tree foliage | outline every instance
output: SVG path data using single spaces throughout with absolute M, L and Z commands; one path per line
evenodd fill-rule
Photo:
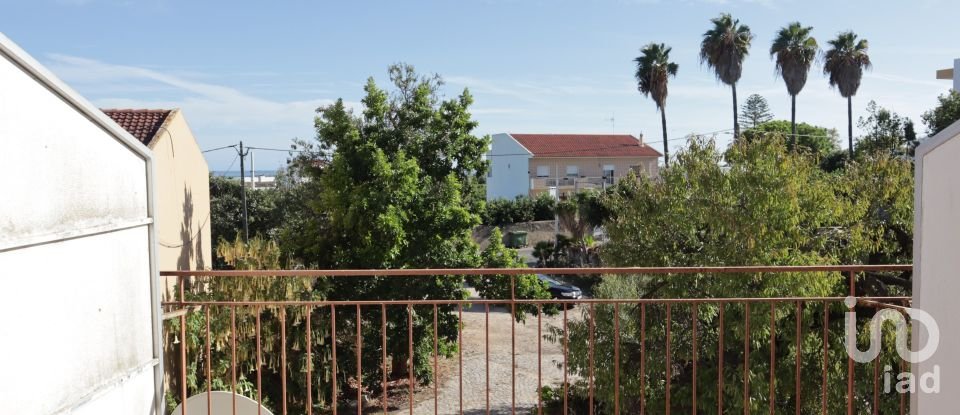
M 781 120 L 772 120 L 758 125 L 743 132 L 742 138 L 749 141 L 766 139 L 774 135 L 778 135 L 788 150 L 805 152 L 817 159 L 822 159 L 831 153 L 839 149 L 837 130 L 803 123 L 796 125 L 796 134 L 791 134 L 791 121 Z
M 261 391 L 264 404 L 277 413 L 285 396 L 280 388 L 281 377 L 285 377 L 288 386 L 287 403 L 293 412 L 305 412 L 308 390 L 302 373 L 306 371 L 307 332 L 304 323 L 308 312 L 302 307 L 237 307 L 207 306 L 186 315 L 186 337 L 179 339 L 180 319 L 166 320 L 167 354 L 178 355 L 180 345 L 187 345 L 187 368 L 179 368 L 179 359 L 167 359 L 169 372 L 178 375 L 184 369 L 189 396 L 208 390 L 229 390 L 233 375 L 231 368 L 233 343 L 236 342 L 237 382 L 238 393 L 256 400 L 256 319 L 260 318 L 261 357 L 263 364 L 261 374 L 264 387 Z M 323 283 L 312 278 L 263 276 L 259 277 L 197 277 L 192 281 L 184 280 L 187 301 L 271 301 L 279 299 L 295 301 L 321 300 L 323 290 L 316 284 Z M 275 241 L 256 235 L 246 242 L 237 234 L 233 242 L 220 237 L 216 250 L 226 269 L 247 270 L 280 270 L 280 249 Z M 312 370 L 318 374 L 313 381 L 313 401 L 319 408 L 329 402 L 330 378 L 327 361 L 329 315 L 317 309 L 312 309 L 311 341 L 315 360 Z M 179 391 L 179 376 L 172 376 L 170 391 Z M 168 393 L 168 412 L 180 398 Z M 281 344 L 281 321 L 286 327 L 287 344 Z M 280 357 L 282 348 L 287 350 L 286 367 Z M 211 359 L 207 360 L 206 345 L 209 340 Z M 206 377 L 206 369 L 209 364 L 212 377 Z
M 471 239 L 471 229 L 479 224 L 485 196 L 481 184 L 488 168 L 483 156 L 490 139 L 472 134 L 477 125 L 468 111 L 473 99 L 467 90 L 452 99 L 440 99 L 441 80 L 438 76 L 420 76 L 411 66 L 400 64 L 388 68 L 393 91 L 382 90 L 371 77 L 365 85 L 362 112 L 356 115 L 341 100 L 319 109 L 316 119 L 316 150 L 333 152 L 328 166 L 306 172 L 310 181 L 320 184 L 307 202 L 309 220 L 300 231 L 302 237 L 291 243 L 304 265 L 321 268 L 451 268 L 476 267 L 481 263 L 477 246 Z M 425 358 L 432 349 L 428 334 L 435 329 L 444 344 L 454 340 L 458 329 L 452 306 L 439 306 L 438 327 L 433 327 L 433 309 L 414 307 L 404 310 L 389 310 L 387 322 L 387 353 L 392 359 L 392 373 L 397 376 L 408 372 L 407 313 L 411 313 L 415 340 L 414 370 L 421 381 L 429 380 L 432 369 Z M 464 299 L 463 278 L 439 275 L 434 277 L 403 278 L 371 277 L 329 279 L 328 298 L 336 300 L 385 300 Z M 380 344 L 364 346 L 365 377 L 381 379 Z M 381 337 L 380 310 L 363 310 L 364 336 Z M 337 326 L 350 331 L 350 321 L 338 322 Z
M 882 153 L 870 155 L 833 174 L 821 170 L 812 154 L 788 150 L 780 135 L 763 140 L 740 140 L 723 152 L 710 140 L 693 137 L 672 168 L 663 170 L 659 180 L 621 181 L 604 202 L 611 213 L 605 223 L 610 239 L 603 252 L 604 262 L 612 266 L 666 266 L 797 265 L 843 263 L 908 263 L 911 259 L 912 172 L 910 162 Z M 690 413 L 693 356 L 689 334 L 696 314 L 699 331 L 697 367 L 701 413 L 715 413 L 717 394 L 714 381 L 721 375 L 725 380 L 724 401 L 727 410 L 742 411 L 745 327 L 746 317 L 761 322 L 750 330 L 750 409 L 755 412 L 770 405 L 767 398 L 772 320 L 776 361 L 791 361 L 798 351 L 803 357 L 801 386 L 807 396 L 819 392 L 822 356 L 822 313 L 830 315 L 830 358 L 829 377 L 836 380 L 845 375 L 841 308 L 810 302 L 800 307 L 800 324 L 805 335 L 799 346 L 792 341 L 797 313 L 796 304 L 747 307 L 738 302 L 725 305 L 723 354 L 719 355 L 719 308 L 716 304 L 672 305 L 670 320 L 666 304 L 592 306 L 583 311 L 584 320 L 570 324 L 570 368 L 579 376 L 588 376 L 590 367 L 587 339 L 590 331 L 610 333 L 615 315 L 619 311 L 621 404 L 623 413 L 639 413 L 640 358 L 645 355 L 644 391 L 647 408 L 665 408 L 664 334 L 669 323 L 673 333 L 672 408 L 677 413 Z M 824 272 L 747 275 L 722 274 L 605 276 L 594 292 L 597 298 L 715 298 L 847 295 L 846 275 Z M 861 275 L 857 295 L 902 295 L 907 292 L 910 273 L 899 274 Z M 613 344 L 610 336 L 598 336 L 594 349 L 596 385 L 613 384 Z M 778 365 L 776 373 L 777 413 L 793 411 L 793 366 Z M 612 412 L 614 399 L 612 388 L 596 388 L 598 411 Z M 830 413 L 842 412 L 845 390 L 829 389 Z M 859 397 L 872 397 L 871 383 L 858 382 L 855 390 Z M 646 355 L 639 354 L 641 318 L 645 323 Z M 895 408 L 894 396 L 881 398 L 881 413 Z M 819 411 L 819 400 L 804 400 L 804 413 Z M 582 382 L 572 388 L 579 397 L 586 392 Z M 885 347 L 884 361 L 894 362 L 892 353 Z M 564 332 L 554 327 L 550 334 L 558 339 Z M 858 367 L 858 376 L 868 376 L 866 367 Z M 872 312 L 858 308 L 860 319 Z M 724 362 L 724 374 L 717 372 L 720 359 Z
M 497 274 L 495 275 L 484 275 L 470 276 L 466 279 L 477 291 L 482 298 L 493 299 L 547 299 L 551 298 L 548 285 L 533 274 L 524 274 L 513 276 Z M 481 265 L 486 268 L 525 268 L 526 265 L 515 249 L 508 248 L 502 243 L 503 235 L 499 228 L 494 228 L 491 233 L 489 246 L 481 253 Z M 519 322 L 525 321 L 526 314 L 536 314 L 539 309 L 533 304 L 521 304 L 516 306 L 515 313 L 515 319 Z M 551 313 L 555 311 L 556 307 L 546 307 L 544 311 Z
M 960 91 L 952 90 L 945 94 L 938 96 L 938 106 L 922 114 L 921 118 L 927 128 L 927 135 L 932 136 L 938 133 L 960 119 Z
M 912 121 L 876 104 L 876 102 L 872 101 L 867 104 L 867 116 L 859 119 L 858 126 L 866 133 L 857 141 L 856 154 L 871 154 L 879 152 L 883 152 L 895 157 L 912 157 L 914 150 L 918 143 L 913 127 Z
M 754 128 L 773 119 L 773 115 L 770 111 L 769 106 L 765 98 L 758 94 L 750 94 L 742 106 L 740 113 L 740 122 L 750 129 Z

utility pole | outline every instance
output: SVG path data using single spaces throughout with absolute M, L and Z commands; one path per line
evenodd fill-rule
M 239 144 L 240 171 L 241 173 L 241 194 L 243 210 L 244 241 L 248 242 L 249 237 L 248 220 L 247 205 L 245 187 L 246 189 L 245 178 L 245 173 L 244 160 L 250 150 L 244 152 L 242 139 Z

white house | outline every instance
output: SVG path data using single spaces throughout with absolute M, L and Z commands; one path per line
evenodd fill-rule
M 930 393 L 921 389 L 911 395 L 912 401 L 911 413 L 928 414 L 955 413 L 960 405 L 960 395 L 954 392 L 960 389 L 960 319 L 957 319 L 957 294 L 960 290 L 960 257 L 957 253 L 960 246 L 960 177 L 960 120 L 917 146 L 915 154 L 915 208 L 914 243 L 913 307 L 930 314 L 939 327 L 939 344 L 932 344 L 929 328 L 914 318 L 912 348 L 916 351 L 928 346 L 937 347 L 931 358 L 913 365 L 912 373 L 920 378 L 932 379 L 934 373 L 939 374 L 939 393 Z
M 501 133 L 493 136 L 490 151 L 487 155 L 490 165 L 487 181 L 487 200 L 502 198 L 511 199 L 520 196 L 532 196 L 544 192 L 556 192 L 560 195 L 588 188 L 601 188 L 611 184 L 631 171 L 638 175 L 656 176 L 658 172 L 658 160 L 661 154 L 638 138 L 624 134 L 533 134 Z
M 163 409 L 159 301 L 157 280 L 151 155 L 147 148 L 0 33 L 0 166 L 12 173 L 4 183 L 0 214 L 0 325 L 3 334 L 0 343 L 3 375 L 0 379 L 0 413 L 24 415 L 41 414 L 161 414 Z

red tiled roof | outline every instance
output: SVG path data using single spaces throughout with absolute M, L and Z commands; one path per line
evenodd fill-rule
M 511 134 L 510 135 L 535 156 L 542 157 L 657 157 L 662 156 L 659 152 L 646 144 L 642 144 L 638 139 L 631 135 L 623 134 Z
M 102 111 L 111 118 L 119 125 L 144 144 L 148 145 L 152 140 L 172 110 L 154 109 L 103 109 Z

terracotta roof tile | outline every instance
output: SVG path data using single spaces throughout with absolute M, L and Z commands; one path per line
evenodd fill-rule
M 152 140 L 172 110 L 156 109 L 103 109 L 102 111 L 111 118 L 119 125 L 144 144 L 148 145 Z
M 625 134 L 511 134 L 510 135 L 534 155 L 538 157 L 660 157 L 661 155 L 658 151 L 643 143 L 634 136 Z

